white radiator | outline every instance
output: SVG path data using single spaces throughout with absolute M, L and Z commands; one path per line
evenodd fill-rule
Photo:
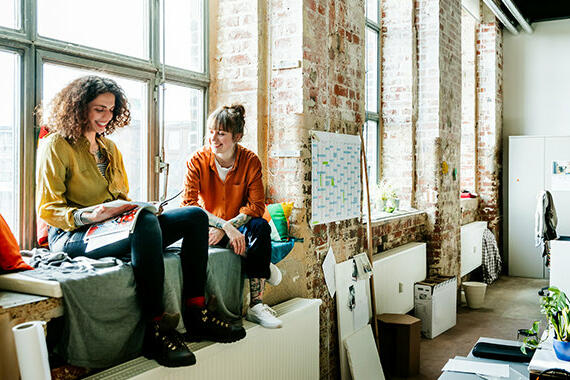
M 415 242 L 382 252 L 373 256 L 373 269 L 376 305 L 376 310 L 377 314 L 388 313 L 394 313 L 405 314 L 414 308 L 414 283 L 426 279 L 426 243 L 421 243 Z
M 487 221 L 477 221 L 479 222 L 474 222 L 461 226 L 461 267 L 460 276 L 462 277 L 478 267 L 482 264 L 482 239 L 484 230 L 487 228 Z
M 244 324 L 247 334 L 245 338 L 235 343 L 227 344 L 204 342 L 189 344 L 197 359 L 196 365 L 178 368 L 161 367 L 154 361 L 141 357 L 86 378 L 89 379 L 106 379 L 119 380 L 124 379 L 153 380 L 160 379 L 177 380 L 242 379 L 246 380 L 269 379 L 319 379 L 319 307 L 322 300 L 295 298 L 274 307 L 283 323 L 283 327 L 279 329 L 267 329 L 244 320 Z

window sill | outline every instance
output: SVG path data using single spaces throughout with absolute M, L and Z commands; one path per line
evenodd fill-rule
M 372 215 L 371 220 L 371 224 L 373 225 L 385 222 L 399 219 L 411 216 L 423 214 L 425 211 L 413 209 L 409 209 L 404 209 L 395 211 L 391 213 L 383 212 L 376 213 Z M 364 224 L 367 224 L 368 220 L 365 214 L 364 219 Z

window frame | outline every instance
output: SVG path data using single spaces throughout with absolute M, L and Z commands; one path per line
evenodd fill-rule
M 376 137 L 377 141 L 376 157 L 367 157 L 367 161 L 374 159 L 376 162 L 376 175 L 377 183 L 381 182 L 382 174 L 381 160 L 382 154 L 382 121 L 380 116 L 381 112 L 381 70 L 381 20 L 380 20 L 382 1 L 380 0 L 366 0 L 369 1 L 377 1 L 378 3 L 376 18 L 376 22 L 368 17 L 365 13 L 365 37 L 367 29 L 370 29 L 377 34 L 377 54 L 376 79 L 377 92 L 376 96 L 377 102 L 377 112 L 369 112 L 365 105 L 365 124 L 370 120 L 377 123 Z M 369 93 L 366 88 L 367 82 L 365 79 L 365 94 Z M 365 60 L 366 58 L 366 46 L 365 48 Z
M 160 171 L 156 162 L 161 160 L 162 130 L 159 106 L 161 96 L 160 85 L 165 82 L 199 89 L 203 91 L 202 135 L 205 131 L 205 120 L 208 108 L 208 90 L 210 79 L 208 47 L 209 13 L 209 0 L 203 0 L 203 48 L 204 72 L 197 72 L 165 65 L 160 54 L 160 45 L 163 41 L 160 20 L 164 0 L 148 0 L 149 59 L 138 58 L 41 36 L 37 32 L 37 0 L 20 1 L 20 29 L 13 29 L 0 26 L 0 49 L 17 52 L 20 56 L 20 82 L 19 163 L 19 205 L 18 209 L 19 225 L 18 239 L 22 248 L 30 248 L 36 246 L 35 192 L 28 189 L 35 189 L 36 151 L 39 126 L 35 116 L 35 109 L 41 102 L 42 95 L 43 65 L 49 63 L 85 69 L 103 70 L 111 74 L 148 82 L 147 113 L 148 132 L 147 141 L 147 196 L 149 200 L 157 200 L 160 193 Z

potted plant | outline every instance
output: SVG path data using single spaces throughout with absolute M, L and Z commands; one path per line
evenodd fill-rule
M 378 186 L 378 190 L 379 196 L 381 200 L 381 210 L 390 213 L 399 208 L 399 200 L 396 193 L 389 181 L 384 178 Z
M 549 326 L 546 338 L 542 339 L 538 338 L 539 321 L 535 321 L 530 329 L 525 331 L 526 336 L 521 347 L 521 351 L 526 354 L 526 349 L 529 348 L 535 349 L 545 340 L 549 337 L 551 329 L 554 333 L 553 347 L 556 355 L 560 360 L 570 361 L 570 306 L 569 301 L 565 293 L 556 287 L 550 287 L 541 298 L 541 313 L 545 315 Z

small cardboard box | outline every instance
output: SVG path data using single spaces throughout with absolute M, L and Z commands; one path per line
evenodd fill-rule
M 432 339 L 452 327 L 456 324 L 457 284 L 457 278 L 453 276 L 441 276 L 429 278 L 414 284 L 414 313 L 416 317 L 420 318 L 422 322 L 422 326 L 421 331 L 425 337 Z
M 377 316 L 379 332 L 380 345 L 380 356 L 384 370 L 389 374 L 400 377 L 409 377 L 419 374 L 420 358 L 420 339 L 421 323 L 420 319 L 414 317 L 406 314 L 381 314 Z

